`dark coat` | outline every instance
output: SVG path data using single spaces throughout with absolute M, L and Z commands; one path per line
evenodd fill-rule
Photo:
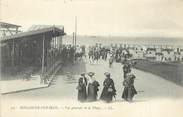
M 97 93 L 99 89 L 97 88 L 100 86 L 98 82 L 96 81 L 92 82 L 94 83 L 89 83 L 88 86 L 88 93 L 87 100 L 90 101 L 96 101 L 97 99 L 98 94 Z
M 78 100 L 82 102 L 85 101 L 86 101 L 87 97 L 86 88 L 86 84 L 84 80 L 83 82 L 83 78 L 80 78 L 79 81 L 77 89 L 78 89 Z
M 130 65 L 124 64 L 123 68 L 124 78 L 124 79 L 128 76 L 126 76 L 128 72 L 129 74 L 130 70 L 131 72 Z
M 103 83 L 104 88 L 103 89 L 100 99 L 108 102 L 112 101 L 113 96 L 117 95 L 116 94 L 116 91 L 113 80 L 110 78 L 106 78 Z M 107 90 L 110 88 L 113 90 L 111 91 Z
M 132 98 L 135 97 L 133 96 L 137 94 L 137 92 L 134 86 L 134 79 L 132 78 L 126 78 L 124 81 L 123 85 L 125 86 L 124 89 L 123 93 L 122 94 L 122 98 L 129 101 L 132 101 Z

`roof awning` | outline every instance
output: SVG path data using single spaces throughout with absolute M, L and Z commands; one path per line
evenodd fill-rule
M 11 23 L 0 22 L 0 27 L 3 28 L 15 28 L 22 27 L 20 25 L 10 24 Z
M 65 35 L 67 33 L 64 32 L 64 28 L 62 29 L 60 29 L 56 27 L 52 26 L 52 27 L 42 29 L 25 32 L 22 32 L 14 35 L 3 37 L 1 40 L 1 42 L 4 42 L 9 41 L 13 39 L 19 39 L 27 37 L 31 38 L 29 37 L 39 35 L 43 34 L 41 35 L 45 34 L 50 33 L 53 37 Z

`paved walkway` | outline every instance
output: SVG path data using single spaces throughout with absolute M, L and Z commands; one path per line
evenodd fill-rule
M 84 72 L 88 72 L 92 71 L 95 72 L 95 77 L 97 81 L 99 81 L 100 85 L 98 94 L 100 96 L 103 86 L 102 84 L 105 78 L 104 73 L 107 71 L 111 73 L 111 77 L 112 77 L 115 83 L 115 86 L 117 90 L 117 94 L 116 99 L 118 100 L 122 100 L 121 97 L 124 88 L 122 84 L 123 80 L 123 74 L 122 65 L 118 63 L 114 63 L 111 69 L 108 66 L 108 62 L 101 60 L 96 64 L 84 63 L 86 62 L 82 61 L 73 65 L 69 65 L 58 71 L 55 78 L 54 79 L 49 88 L 36 90 L 25 92 L 10 95 L 6 95 L 10 97 L 12 96 L 26 98 L 43 98 L 41 97 L 48 98 L 63 98 L 72 99 L 76 101 L 77 101 L 77 91 L 76 89 L 78 80 L 80 73 Z M 131 70 L 136 76 L 135 82 L 135 86 L 139 94 L 135 96 L 134 100 L 142 100 L 160 98 L 182 98 L 183 96 L 183 87 L 177 85 L 158 76 L 145 72 L 135 69 Z M 38 96 L 34 97 L 35 93 Z
M 98 116 L 113 117 L 111 116 L 119 117 L 117 116 L 132 117 L 183 117 L 182 108 L 183 100 L 178 100 L 177 96 L 183 99 L 183 88 L 171 82 L 165 80 L 155 75 L 149 73 L 134 69 L 132 70 L 136 76 L 135 86 L 139 94 L 135 96 L 133 103 L 128 103 L 121 99 L 121 95 L 124 87 L 123 88 L 122 82 L 123 76 L 122 65 L 117 63 L 113 64 L 112 68 L 107 67 L 109 62 L 101 61 L 97 64 L 93 65 L 82 61 L 73 65 L 71 65 L 59 70 L 53 80 L 49 88 L 43 88 L 36 90 L 34 90 L 6 95 L 2 95 L 2 117 L 13 117 L 12 116 L 24 117 L 28 115 L 30 117 L 48 117 L 52 116 L 57 117 L 64 116 L 68 117 L 72 116 L 79 117 L 87 117 L 89 113 L 93 117 Z M 102 87 L 103 89 L 102 83 L 105 77 L 104 72 L 108 70 L 111 74 L 114 81 L 117 92 L 116 100 L 113 100 L 113 102 L 108 104 L 98 101 L 91 103 L 79 103 L 77 100 L 77 92 L 76 88 L 80 72 L 88 72 L 90 71 L 96 72 L 95 79 L 99 81 L 100 85 L 98 94 L 101 95 Z M 29 108 L 30 107 L 38 107 L 45 107 L 50 106 L 59 108 L 53 109 L 39 109 Z M 89 107 L 92 109 L 76 109 L 79 108 Z M 29 107 L 27 109 L 23 109 L 20 107 Z M 71 108 L 75 108 L 75 110 L 71 110 Z
M 133 72 L 136 76 L 135 83 L 135 87 L 138 92 L 138 95 L 135 96 L 134 100 L 146 100 L 160 98 L 182 98 L 183 96 L 183 87 L 179 86 L 174 83 L 164 79 L 156 75 L 146 72 L 136 69 L 132 69 L 132 74 Z M 104 74 L 106 71 L 111 73 L 111 77 L 112 77 L 115 83 L 115 86 L 117 90 L 117 97 L 116 95 L 117 100 L 121 100 L 121 96 L 124 88 L 122 84 L 123 80 L 123 71 L 122 67 L 124 67 L 119 63 L 114 63 L 112 67 L 113 68 L 109 68 L 108 64 L 109 63 L 102 60 L 97 64 L 93 64 L 95 65 L 90 64 L 86 64 L 86 70 L 87 72 L 92 71 L 96 73 L 95 76 L 96 80 L 98 80 L 101 85 L 99 90 L 99 94 L 100 96 L 103 87 L 102 84 L 104 80 L 105 77 Z
M 47 84 L 40 84 L 40 76 L 36 76 L 35 78 L 30 78 L 30 80 L 14 80 L 4 81 L 0 81 L 1 85 L 1 94 L 13 93 L 27 90 L 40 88 L 47 87 Z
M 29 80 L 25 79 L 10 80 L 6 80 L 0 81 L 1 87 L 1 94 L 8 94 L 13 93 L 26 91 L 35 89 L 44 88 L 48 87 L 50 84 L 55 74 L 61 67 L 60 61 L 57 61 L 55 64 L 56 68 L 54 72 L 53 70 L 54 70 L 52 66 L 49 70 L 48 70 L 46 74 L 48 74 L 46 75 L 53 74 L 49 76 L 49 79 L 46 84 L 42 83 L 39 82 L 41 82 L 41 78 L 40 73 L 35 74 L 37 75 L 32 75 L 27 79 Z M 23 76 L 18 76 L 21 77 Z

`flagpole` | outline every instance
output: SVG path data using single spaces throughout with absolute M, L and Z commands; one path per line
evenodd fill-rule
M 75 47 L 77 44 L 77 16 L 75 16 Z

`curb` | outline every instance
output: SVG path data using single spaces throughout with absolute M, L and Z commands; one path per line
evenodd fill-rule
M 28 91 L 33 90 L 44 88 L 47 88 L 49 86 L 43 86 L 41 87 L 37 87 L 29 89 L 20 90 L 14 91 L 3 93 L 0 94 L 2 95 L 11 94 L 16 93 Z
M 3 93 L 0 94 L 2 95 L 11 94 L 16 93 L 28 91 L 33 90 L 45 88 L 47 88 L 51 85 L 51 81 L 52 82 L 54 78 L 56 73 L 60 70 L 61 66 L 61 65 L 57 67 L 56 68 L 56 69 L 54 73 L 52 74 L 48 83 L 49 84 L 47 84 L 44 86 L 37 87 L 33 88 L 20 90 L 14 91 Z

